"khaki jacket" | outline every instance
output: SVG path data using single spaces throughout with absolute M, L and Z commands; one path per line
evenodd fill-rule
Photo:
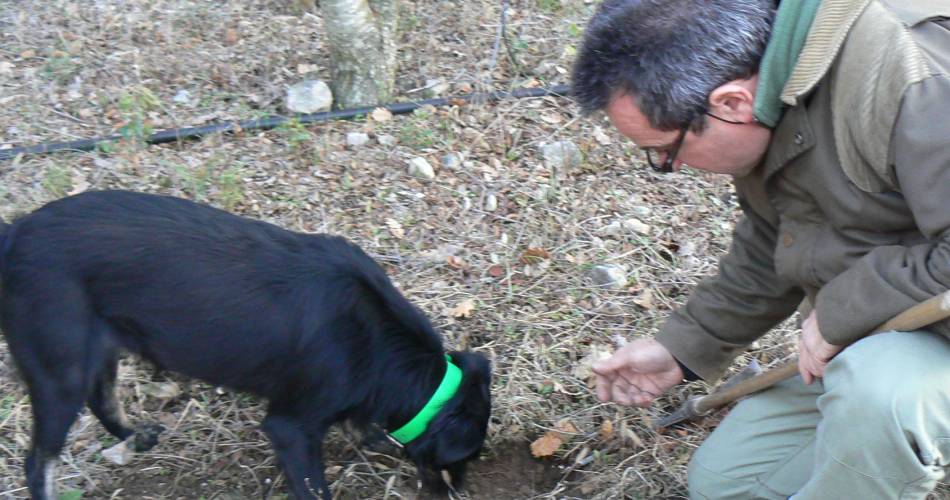
M 824 0 L 781 98 L 789 106 L 775 129 L 772 142 L 762 164 L 749 175 L 734 180 L 744 217 L 738 222 L 730 251 L 721 261 L 718 275 L 701 283 L 686 304 L 671 315 L 656 337 L 680 362 L 705 380 L 717 380 L 738 353 L 802 305 L 816 308 L 819 328 L 827 341 L 839 345 L 851 344 L 903 309 L 950 288 L 950 2 L 943 0 Z M 950 337 L 950 322 L 935 325 L 934 330 Z

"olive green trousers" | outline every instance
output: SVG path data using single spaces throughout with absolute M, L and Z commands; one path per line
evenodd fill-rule
M 689 490 L 691 499 L 774 499 L 813 500 L 858 499 L 862 500 L 923 499 L 950 475 L 950 340 L 933 332 L 885 332 L 860 340 L 843 351 L 828 364 L 823 380 L 808 386 L 797 376 L 740 402 L 695 453 L 689 465 Z M 950 493 L 950 488 L 942 486 L 941 491 Z

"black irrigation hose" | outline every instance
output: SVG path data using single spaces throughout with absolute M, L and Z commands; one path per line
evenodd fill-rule
M 147 137 L 144 141 L 150 144 L 159 144 L 199 137 L 213 133 L 240 130 L 262 130 L 271 129 L 295 119 L 301 123 L 317 123 L 340 119 L 346 119 L 368 114 L 378 107 L 382 107 L 395 114 L 409 113 L 425 105 L 443 106 L 460 102 L 477 103 L 514 98 L 549 96 L 567 96 L 571 88 L 567 85 L 558 85 L 553 87 L 522 89 L 484 93 L 475 93 L 457 97 L 437 98 L 411 102 L 355 108 L 351 109 L 289 116 L 274 116 L 261 119 L 216 123 L 199 127 L 189 127 L 159 131 Z M 91 151 L 100 144 L 122 139 L 122 134 L 103 137 L 64 142 L 54 142 L 28 146 L 0 149 L 0 161 L 14 158 L 20 155 L 31 155 L 52 153 L 60 151 Z

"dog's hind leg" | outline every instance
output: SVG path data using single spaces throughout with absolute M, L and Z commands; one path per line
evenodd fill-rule
M 147 451 L 157 444 L 159 435 L 165 428 L 158 424 L 147 424 L 133 429 L 128 422 L 125 412 L 118 397 L 116 384 L 118 364 L 118 353 L 113 349 L 109 349 L 104 353 L 102 364 L 95 376 L 92 388 L 87 399 L 87 405 L 109 433 L 123 441 L 134 435 L 132 443 L 135 451 Z
M 82 407 L 83 401 L 81 387 L 74 381 L 46 381 L 31 388 L 30 395 L 33 417 L 33 428 L 31 448 L 26 460 L 25 465 L 28 486 L 34 500 L 56 500 L 55 488 L 56 470 L 59 454 L 64 445 L 69 429 Z
M 32 498 L 39 500 L 55 500 L 55 469 L 59 454 L 64 445 L 70 427 L 82 408 L 90 387 L 92 369 L 98 362 L 89 348 L 94 337 L 91 320 L 91 310 L 81 288 L 61 279 L 36 280 L 5 289 L 0 306 L 0 314 L 8 346 L 29 389 L 33 418 L 32 441 L 25 463 L 27 483 Z

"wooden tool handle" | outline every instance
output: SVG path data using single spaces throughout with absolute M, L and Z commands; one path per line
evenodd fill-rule
M 761 374 L 739 383 L 721 392 L 714 392 L 700 399 L 696 404 L 696 409 L 699 414 L 703 414 L 727 404 L 749 394 L 760 391 L 786 379 L 790 378 L 798 373 L 798 361 L 797 357 L 777 367 L 766 371 Z
M 784 364 L 735 385 L 721 392 L 714 392 L 697 401 L 696 408 L 698 412 L 702 414 L 729 403 L 739 398 L 769 387 L 798 373 L 798 361 L 797 357 Z M 913 331 L 932 324 L 950 317 L 950 290 L 909 308 L 875 329 L 871 334 L 889 331 Z

